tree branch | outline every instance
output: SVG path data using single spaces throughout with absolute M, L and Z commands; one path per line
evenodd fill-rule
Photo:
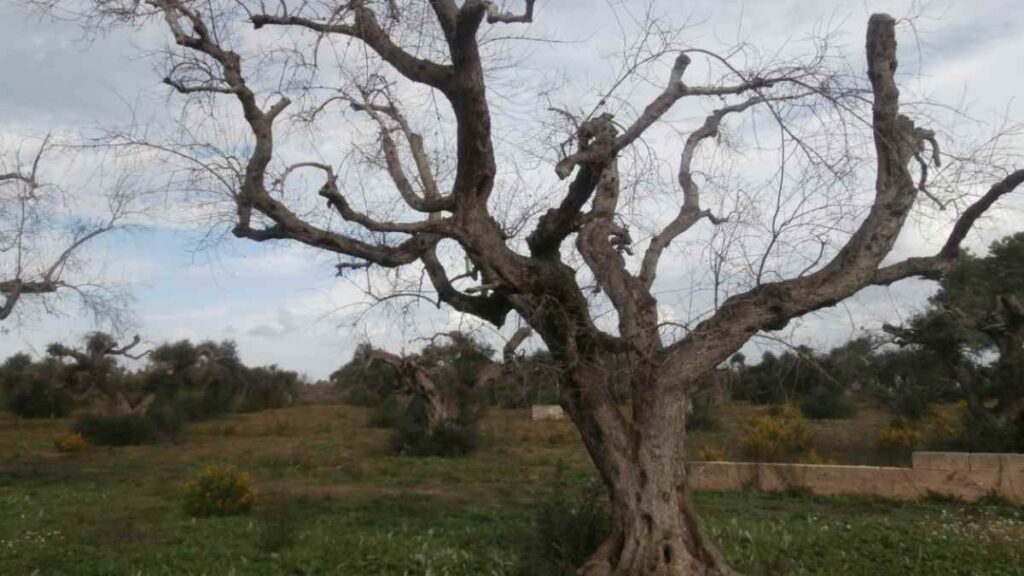
M 324 34 L 340 34 L 361 40 L 386 62 L 408 79 L 440 89 L 445 89 L 454 75 L 451 67 L 413 56 L 394 43 L 392 39 L 380 25 L 373 11 L 360 1 L 347 3 L 354 15 L 354 22 L 350 24 L 338 22 L 325 22 L 297 16 L 261 14 L 251 15 L 251 22 L 256 30 L 268 25 L 289 26 L 297 26 Z
M 867 37 L 868 71 L 875 97 L 873 123 L 878 172 L 875 200 L 866 219 L 835 258 L 820 270 L 804 277 L 766 284 L 727 300 L 712 317 L 702 322 L 685 338 L 670 347 L 666 359 L 669 371 L 712 367 L 723 361 L 757 331 L 781 329 L 792 318 L 833 305 L 871 284 L 886 284 L 911 276 L 938 277 L 951 270 L 961 242 L 976 220 L 1000 197 L 1010 192 L 1024 180 L 1024 171 L 1015 172 L 994 186 L 983 198 L 967 209 L 955 226 L 946 244 L 937 256 L 911 259 L 879 269 L 879 263 L 890 252 L 918 192 L 907 166 L 929 132 L 915 127 L 909 119 L 899 113 L 898 91 L 894 81 L 896 63 L 895 20 L 889 16 L 876 14 L 870 20 Z
M 670 74 L 669 82 L 663 92 L 648 105 L 634 123 L 612 141 L 589 147 L 563 159 L 556 166 L 556 174 L 562 179 L 566 179 L 577 165 L 596 162 L 608 159 L 634 142 L 667 112 L 681 99 L 688 96 L 719 96 L 734 95 L 771 86 L 786 79 L 770 81 L 757 77 L 733 86 L 713 86 L 689 87 L 681 80 L 692 59 L 687 54 L 681 53 L 677 58 Z
M 524 14 L 519 15 L 508 12 L 502 12 L 499 5 L 493 0 L 484 0 L 487 7 L 487 19 L 488 23 L 532 23 L 533 17 L 535 0 L 525 0 L 526 5 Z
M 711 213 L 700 208 L 700 193 L 699 188 L 693 178 L 692 164 L 699 145 L 705 140 L 717 137 L 722 120 L 729 114 L 742 112 L 766 100 L 763 96 L 756 96 L 743 102 L 717 109 L 707 116 L 703 124 L 687 137 L 681 156 L 678 180 L 683 192 L 683 204 L 677 216 L 660 232 L 652 238 L 643 260 L 639 276 L 648 290 L 653 285 L 657 272 L 657 267 L 662 253 L 674 239 L 683 234 L 706 216 L 714 222 L 719 222 Z

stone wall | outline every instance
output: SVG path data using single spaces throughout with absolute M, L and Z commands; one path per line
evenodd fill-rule
M 912 500 L 934 493 L 973 501 L 992 493 L 1014 502 L 1024 503 L 1024 454 L 986 454 L 915 452 L 912 468 L 857 466 L 759 463 L 695 462 L 690 463 L 690 481 L 693 488 L 728 491 L 754 488 L 767 491 L 777 491 L 793 488 L 806 489 L 813 493 L 823 495 L 853 494 L 872 495 L 901 500 Z

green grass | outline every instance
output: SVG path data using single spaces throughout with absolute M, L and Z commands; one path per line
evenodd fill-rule
M 297 574 L 464 576 L 515 574 L 518 550 L 557 463 L 577 478 L 590 474 L 589 464 L 568 422 L 531 423 L 525 412 L 493 411 L 483 423 L 481 452 L 463 460 L 395 458 L 385 453 L 387 431 L 366 428 L 366 411 L 344 406 L 309 406 L 242 416 L 192 426 L 180 444 L 115 449 L 91 447 L 81 454 L 63 455 L 53 450 L 52 439 L 70 427 L 67 421 L 23 421 L 0 415 L 0 575 L 96 574 Z M 748 493 L 699 493 L 696 498 L 708 528 L 733 563 L 747 574 L 952 575 L 1024 575 L 1024 509 L 998 504 L 973 505 L 931 501 L 907 504 L 852 498 L 824 498 Z M 180 486 L 207 463 L 230 463 L 250 472 L 260 493 L 252 516 L 192 519 L 183 512 Z

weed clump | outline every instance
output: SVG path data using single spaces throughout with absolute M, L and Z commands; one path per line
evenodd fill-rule
M 474 423 L 455 420 L 449 420 L 438 423 L 431 430 L 424 424 L 407 417 L 399 425 L 390 439 L 390 447 L 395 454 L 420 457 L 432 456 L 449 457 L 465 456 L 476 451 L 479 445 L 479 437 Z
M 103 415 L 93 414 L 80 417 L 75 423 L 74 431 L 95 445 L 117 446 L 138 445 L 157 443 L 161 437 L 159 428 L 155 420 L 146 416 L 137 414 L 125 415 Z
M 203 469 L 195 480 L 187 482 L 183 488 L 185 512 L 194 517 L 223 516 L 245 514 L 250 511 L 256 498 L 256 493 L 249 474 L 238 470 L 233 466 L 212 465 Z

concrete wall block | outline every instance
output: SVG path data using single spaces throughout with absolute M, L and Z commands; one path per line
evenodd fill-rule
M 994 453 L 971 453 L 969 456 L 969 468 L 971 472 L 992 471 L 998 472 L 1003 466 L 1003 455 Z
M 1024 482 L 1024 454 L 999 454 L 1002 465 L 1003 472 L 1021 476 L 1021 482 Z
M 904 500 L 918 499 L 931 492 L 973 501 L 993 493 L 1015 502 L 1024 503 L 1024 456 L 956 453 L 914 453 L 914 468 L 762 463 L 690 462 L 690 481 L 693 488 L 728 491 L 755 488 L 766 491 L 779 491 L 791 488 L 805 488 L 816 494 L 825 495 L 857 494 Z
M 970 455 L 967 453 L 943 452 L 914 452 L 912 458 L 914 469 L 931 470 L 944 470 L 948 471 L 965 470 L 970 470 Z

